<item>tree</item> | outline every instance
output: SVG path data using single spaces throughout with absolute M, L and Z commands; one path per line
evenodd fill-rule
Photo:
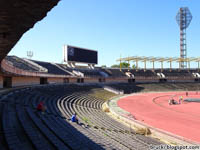
M 123 62 L 121 64 L 121 68 L 128 68 L 129 67 L 129 63 Z M 112 68 L 120 68 L 120 64 L 115 64 L 110 67 Z
M 132 66 L 132 69 L 136 69 L 136 65 L 134 63 Z
M 120 68 L 120 65 L 116 64 L 115 64 L 110 67 L 112 68 Z
M 121 68 L 128 68 L 129 67 L 129 63 L 123 62 L 121 64 Z
M 106 65 L 103 65 L 100 67 L 105 68 L 106 68 Z

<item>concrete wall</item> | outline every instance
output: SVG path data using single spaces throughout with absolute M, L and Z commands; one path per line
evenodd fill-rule
M 159 79 L 147 79 L 137 78 L 136 77 L 135 82 L 159 82 Z
M 84 83 L 98 83 L 99 82 L 99 78 L 85 78 L 84 81 Z
M 120 83 L 128 83 L 128 79 L 126 78 L 106 78 L 105 81 L 106 79 L 105 83 L 119 82 Z
M 49 84 L 54 83 L 64 83 L 64 79 L 62 78 L 48 78 L 47 80 Z
M 22 86 L 31 85 L 39 85 L 40 83 L 40 77 L 12 77 L 12 87 Z M 128 83 L 128 79 L 124 78 L 105 78 L 106 82 L 105 83 L 119 82 L 120 83 Z M 194 82 L 194 79 L 190 78 L 186 79 L 180 78 L 172 78 L 167 80 L 169 81 L 167 82 Z M 60 78 L 50 77 L 47 79 L 49 84 L 54 83 L 64 83 L 64 78 Z M 159 80 L 157 79 L 147 79 L 137 78 L 136 77 L 135 82 L 159 82 Z M 99 83 L 99 78 L 85 78 L 84 81 L 84 83 Z M 79 78 L 67 78 L 69 79 L 69 83 L 77 83 L 77 79 Z M 0 88 L 3 88 L 3 75 L 0 75 Z
M 178 80 L 174 80 L 170 79 L 172 80 L 168 79 L 167 82 L 195 82 L 194 79 L 188 80 L 190 79 L 186 80 L 180 80 L 182 79 Z
M 31 85 L 35 85 L 40 84 L 40 78 L 38 77 L 12 77 L 12 87 L 20 86 Z
M 77 78 L 69 78 L 69 83 L 77 83 Z
M 195 79 L 190 77 L 168 77 L 167 80 L 169 82 L 194 82 Z

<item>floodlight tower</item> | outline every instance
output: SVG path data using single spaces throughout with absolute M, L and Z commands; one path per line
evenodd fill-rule
M 187 54 L 186 37 L 186 29 L 189 25 L 192 19 L 192 16 L 188 8 L 186 7 L 181 7 L 178 12 L 176 16 L 176 20 L 180 28 L 180 68 L 185 68 L 187 67 L 187 63 L 185 59 L 187 58 Z
M 30 60 L 33 56 L 33 51 L 27 51 L 27 58 L 28 56 Z

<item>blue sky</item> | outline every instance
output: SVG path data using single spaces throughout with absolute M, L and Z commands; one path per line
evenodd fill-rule
M 193 16 L 193 19 L 187 31 L 188 57 L 198 57 L 200 53 L 199 51 L 200 19 L 199 7 L 200 5 L 200 0 L 61 0 L 57 6 L 53 8 L 43 20 L 35 24 L 34 28 L 27 31 L 8 55 L 16 55 L 20 57 L 26 57 L 26 51 L 33 51 L 34 54 L 33 59 L 44 61 L 62 63 L 62 46 L 65 44 L 86 48 L 98 50 L 98 66 L 105 65 L 110 66 L 117 63 L 116 61 L 120 56 L 124 57 L 131 56 L 144 56 L 179 57 L 179 29 L 175 19 L 176 14 L 180 7 L 188 6 Z

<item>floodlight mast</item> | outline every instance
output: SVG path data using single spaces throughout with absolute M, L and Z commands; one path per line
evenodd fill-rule
M 27 58 L 28 56 L 30 60 L 33 56 L 33 51 L 27 51 Z
M 187 57 L 187 53 L 186 36 L 186 29 L 189 25 L 192 19 L 192 16 L 188 8 L 186 7 L 181 7 L 179 10 L 179 11 L 176 16 L 176 20 L 180 28 L 180 60 L 181 58 L 180 64 L 180 68 L 187 68 L 187 63 L 186 59 Z

